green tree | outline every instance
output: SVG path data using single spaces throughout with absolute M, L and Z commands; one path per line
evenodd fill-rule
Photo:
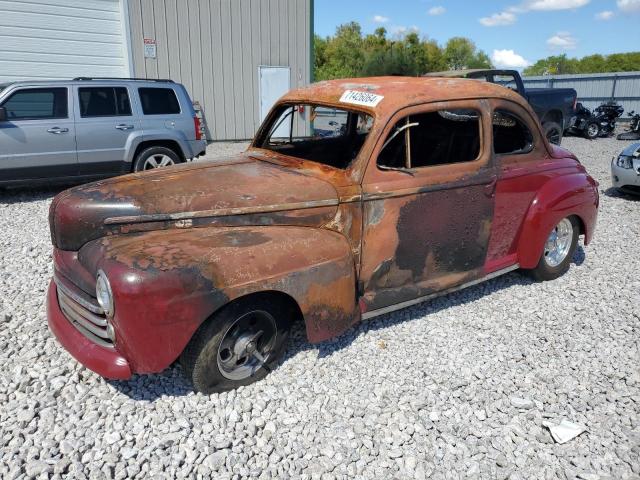
M 446 43 L 444 51 L 444 58 L 449 68 L 455 70 L 474 68 L 492 68 L 491 61 L 485 52 L 478 50 L 474 42 L 464 37 L 453 37 Z
M 620 53 L 603 56 L 598 54 L 586 56 L 580 59 L 570 58 L 565 54 L 552 56 L 539 60 L 533 65 L 524 70 L 524 75 L 568 74 L 583 73 L 604 73 L 615 72 L 636 71 L 640 70 L 640 52 L 630 52 L 626 53 Z

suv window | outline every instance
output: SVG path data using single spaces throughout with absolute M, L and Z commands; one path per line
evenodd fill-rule
M 125 87 L 79 87 L 80 113 L 82 117 L 129 116 L 131 115 L 131 107 L 127 90 Z
M 412 115 L 405 117 L 397 123 L 387 139 L 378 157 L 377 162 L 382 169 L 407 169 L 465 162 L 469 162 L 477 159 L 480 153 L 480 115 L 478 111 L 467 109 L 450 109 Z
M 140 88 L 138 89 L 144 115 L 180 114 L 180 106 L 174 90 L 170 88 Z
M 494 111 L 492 120 L 493 126 L 493 133 L 494 153 L 503 155 L 508 154 L 522 154 L 530 152 L 533 148 L 533 137 L 531 132 L 521 119 L 509 111 L 503 110 Z
M 55 119 L 68 117 L 67 93 L 67 88 L 31 88 L 20 90 L 11 95 L 2 106 L 6 109 L 8 120 L 17 120 Z

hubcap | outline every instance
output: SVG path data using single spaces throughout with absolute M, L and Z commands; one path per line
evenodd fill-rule
M 156 154 L 158 155 L 153 155 L 146 159 L 144 166 L 144 170 L 152 169 L 172 165 L 175 163 L 169 156 L 162 154 Z
M 220 372 L 225 377 L 231 380 L 239 381 L 254 375 L 268 360 L 276 343 L 277 331 L 275 320 L 267 311 L 253 311 L 238 318 L 227 330 L 218 348 L 217 361 Z
M 573 237 L 573 227 L 571 221 L 565 218 L 551 232 L 545 244 L 544 254 L 545 262 L 551 267 L 556 267 L 562 263 L 566 258 L 570 250 Z
M 597 125 L 593 124 L 590 124 L 588 128 L 588 135 L 593 137 L 594 136 L 597 134 L 598 129 Z

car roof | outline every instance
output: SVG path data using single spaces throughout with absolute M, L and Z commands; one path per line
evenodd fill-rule
M 503 69 L 462 69 L 460 70 L 454 70 L 435 72 L 430 72 L 423 75 L 423 77 L 467 77 L 471 75 L 478 74 L 492 74 L 497 75 L 509 73 L 513 73 L 515 70 Z
M 281 100 L 285 102 L 302 101 L 363 110 L 378 115 L 383 111 L 394 112 L 401 108 L 411 105 L 430 102 L 488 98 L 501 98 L 510 100 L 528 109 L 530 108 L 522 96 L 505 87 L 496 84 L 469 79 L 458 78 L 395 77 L 376 77 L 347 79 L 324 81 L 293 90 L 283 96 Z M 383 97 L 377 104 L 362 105 L 341 101 L 341 97 L 348 91 L 371 93 Z
M 179 85 L 171 80 L 153 79 L 129 78 L 99 78 L 77 77 L 79 78 L 67 79 L 49 79 L 27 80 L 18 80 L 1 84 L 0 83 L 0 88 L 17 85 L 21 86 L 28 85 L 90 85 L 93 83 L 104 83 L 108 84 L 112 83 L 116 84 L 129 83 L 147 83 L 177 85 Z

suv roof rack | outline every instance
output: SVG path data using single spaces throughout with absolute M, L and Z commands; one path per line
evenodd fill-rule
M 72 79 L 75 81 L 81 81 L 104 80 L 115 80 L 138 81 L 144 81 L 157 82 L 174 83 L 174 81 L 170 79 L 160 79 L 146 78 L 124 77 L 77 77 Z

